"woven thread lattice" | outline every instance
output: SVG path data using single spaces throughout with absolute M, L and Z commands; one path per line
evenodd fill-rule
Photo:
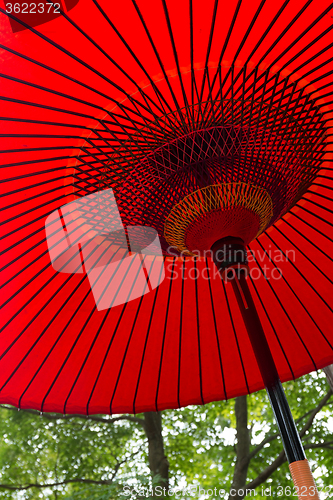
M 273 208 L 272 201 L 268 193 L 262 188 L 247 183 L 237 182 L 239 183 L 218 184 L 205 187 L 194 192 L 185 197 L 180 203 L 176 204 L 166 219 L 164 230 L 164 235 L 166 240 L 170 246 L 175 246 L 179 252 L 191 253 L 191 250 L 187 248 L 185 240 L 187 230 L 192 223 L 196 221 L 203 221 L 203 216 L 216 211 L 228 211 L 227 215 L 231 222 L 234 215 L 232 209 L 236 209 L 236 213 L 239 208 L 246 209 L 245 214 L 251 212 L 257 215 L 259 220 L 259 227 L 255 237 L 259 235 L 266 228 L 270 221 L 273 214 Z
M 232 183 L 238 186 L 242 183 L 261 188 L 267 192 L 271 199 L 273 214 L 266 228 L 273 224 L 299 200 L 315 178 L 320 164 L 320 156 L 324 143 L 325 131 L 319 132 L 312 121 L 297 120 L 284 101 L 277 106 L 268 105 L 265 99 L 258 103 L 254 100 L 226 99 L 207 101 L 161 116 L 138 130 L 129 132 L 128 142 L 122 144 L 109 158 L 108 164 L 99 173 L 99 189 L 112 188 L 116 197 L 120 214 L 124 225 L 145 225 L 154 228 L 159 234 L 163 251 L 167 256 L 170 243 L 166 240 L 164 227 L 167 218 L 175 206 L 192 193 L 210 186 Z M 77 195 L 84 195 L 91 189 L 96 189 L 95 174 L 91 172 L 84 178 L 84 167 L 77 177 Z M 226 213 L 222 216 L 220 210 L 220 216 L 201 217 L 200 223 L 206 226 L 206 231 L 215 224 L 227 224 Z M 244 216 L 229 210 L 230 224 L 238 218 L 245 228 Z M 249 217 L 252 239 L 256 236 L 257 219 Z

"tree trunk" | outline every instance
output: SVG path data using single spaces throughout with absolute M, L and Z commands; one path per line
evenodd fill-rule
M 325 374 L 330 387 L 333 392 L 333 364 L 328 366 L 324 368 L 323 369 L 323 370 Z
M 164 446 L 162 432 L 162 418 L 160 412 L 146 412 L 144 415 L 145 424 L 144 425 L 145 430 L 148 440 L 148 445 L 149 465 L 151 472 L 153 478 L 159 474 L 160 478 L 154 486 L 159 487 L 165 488 L 166 492 L 168 489 L 168 483 L 169 463 L 164 452 Z M 154 492 L 154 496 L 164 497 L 168 494 L 162 495 L 160 488 L 158 492 Z
M 235 403 L 236 429 L 237 434 L 236 455 L 236 462 L 233 476 L 233 480 L 229 495 L 229 500 L 242 500 L 245 495 L 247 474 L 250 461 L 250 432 L 248 428 L 248 420 L 247 395 L 236 398 Z

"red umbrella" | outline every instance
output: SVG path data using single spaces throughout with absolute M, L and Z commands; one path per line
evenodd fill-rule
M 266 387 L 269 391 L 290 461 L 304 467 L 305 459 L 278 380 L 287 381 L 333 362 L 332 297 L 332 212 L 331 125 L 332 65 L 331 50 L 332 3 L 307 1 L 190 2 L 111 2 L 82 0 L 35 8 L 22 2 L 6 3 L 1 9 L 2 192 L 1 255 L 2 296 L 0 372 L 0 401 L 27 408 L 68 413 L 111 413 L 159 410 L 235 397 Z M 155 254 L 151 259 L 143 250 L 153 244 L 155 232 L 124 236 L 108 207 L 89 205 L 95 192 L 113 189 L 123 226 L 145 226 L 157 231 L 165 260 L 163 269 L 155 241 Z M 55 235 L 70 233 L 66 212 L 79 230 L 86 224 L 95 231 L 88 240 L 72 239 L 67 245 L 65 259 L 59 266 L 46 239 L 44 227 L 47 218 L 56 224 Z M 110 263 L 115 266 L 96 302 L 91 268 L 103 269 Z M 122 259 L 128 243 L 136 242 L 146 279 L 136 258 Z M 85 196 L 90 208 L 79 219 L 71 201 Z M 100 248 L 102 239 L 107 259 L 88 261 Z M 240 269 L 247 269 L 246 257 L 250 262 L 250 277 L 246 280 Z M 100 302 L 112 290 L 114 302 Z M 238 271 L 231 276 L 224 270 L 231 266 Z M 116 231 L 110 240 L 104 241 L 107 231 Z M 222 282 L 213 258 L 228 283 Z M 95 238 L 93 250 L 86 246 Z M 290 429 L 284 433 L 286 419 Z

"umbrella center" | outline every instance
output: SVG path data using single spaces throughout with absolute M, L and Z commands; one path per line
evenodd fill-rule
M 187 254 L 200 254 L 210 249 L 217 240 L 230 236 L 241 239 L 246 245 L 259 235 L 268 225 L 273 214 L 273 206 L 271 198 L 265 189 L 249 184 L 240 182 L 236 183 L 219 184 L 205 187 L 194 192 L 187 196 L 172 209 L 166 220 L 164 228 L 164 236 L 169 245 L 177 248 L 179 252 Z

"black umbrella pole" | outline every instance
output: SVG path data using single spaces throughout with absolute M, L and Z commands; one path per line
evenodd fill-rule
M 269 398 L 278 426 L 295 487 L 295 492 L 301 500 L 312 499 L 319 500 L 318 492 L 293 418 L 275 364 L 249 288 L 246 279 L 248 269 L 245 248 L 242 241 L 228 241 L 226 246 L 225 240 L 221 240 L 212 247 L 214 261 L 225 281 L 231 282 L 250 340 Z M 244 251 L 243 258 L 239 252 L 236 258 L 231 257 L 230 249 L 236 252 Z M 224 258 L 218 258 L 219 250 Z

